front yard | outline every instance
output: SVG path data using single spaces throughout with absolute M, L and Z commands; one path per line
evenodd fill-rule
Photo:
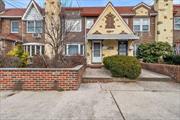
M 82 84 L 78 91 L 64 92 L 58 92 L 54 91 L 48 92 L 29 92 L 23 91 L 14 93 L 11 91 L 0 91 L 0 120 L 148 120 L 180 120 L 180 84 L 171 82 L 145 82 L 141 81 L 133 83 L 106 83 Z

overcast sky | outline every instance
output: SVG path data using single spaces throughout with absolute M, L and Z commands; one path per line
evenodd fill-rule
M 144 2 L 149 5 L 152 5 L 154 0 L 63 0 L 61 1 L 66 2 L 66 5 L 69 6 L 74 6 L 76 7 L 81 6 L 79 7 L 86 6 L 104 6 L 108 3 L 107 2 L 111 1 L 115 6 L 124 6 L 124 5 L 126 6 L 135 5 L 141 2 Z M 6 4 L 6 7 L 10 8 L 15 7 L 20 8 L 24 7 L 25 8 L 28 4 L 30 0 L 4 0 Z M 35 0 L 42 6 L 44 6 L 44 0 Z M 180 0 L 174 0 L 174 4 L 180 4 Z

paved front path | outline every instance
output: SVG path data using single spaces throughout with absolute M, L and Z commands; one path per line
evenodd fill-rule
M 54 91 L 50 92 L 24 92 L 26 91 L 18 92 L 13 95 L 11 91 L 0 92 L 0 120 L 180 120 L 180 84 L 169 82 L 145 82 L 141 81 L 136 83 L 110 83 L 104 84 L 100 83 L 92 84 L 82 84 L 80 89 L 78 91 L 64 92 L 58 92 Z

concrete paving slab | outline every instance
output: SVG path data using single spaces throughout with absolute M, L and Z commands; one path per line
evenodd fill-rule
M 171 82 L 154 82 L 156 81 L 150 82 L 140 81 L 136 83 L 138 84 L 138 85 L 144 88 L 144 90 L 151 90 L 160 91 L 158 92 L 162 91 L 171 92 L 169 91 L 173 92 L 171 91 L 176 92 L 180 92 L 180 84 L 179 83 Z
M 140 77 L 141 78 L 170 78 L 170 77 L 165 75 L 154 72 L 148 70 L 142 69 L 142 71 Z
M 135 82 L 126 82 L 128 83 L 124 82 L 116 82 L 118 83 L 115 82 L 113 83 L 102 83 L 100 84 L 104 90 L 119 91 L 143 91 L 144 89 L 144 87 L 143 87 L 137 84 L 139 83 Z
M 140 92 L 116 91 L 112 91 L 113 94 L 126 120 L 180 120 L 180 93 L 174 92 L 146 92 L 138 91 Z
M 109 92 L 105 91 L 98 91 L 94 90 L 96 91 L 84 91 L 62 92 L 22 92 L 18 94 L 11 97 L 9 97 L 3 100 L 1 100 L 0 105 L 0 118 L 3 120 L 11 120 L 9 119 L 18 120 L 122 120 L 122 118 L 115 103 L 112 98 Z
M 5 91 L 1 92 L 0 90 L 0 100 L 3 99 L 8 98 L 6 97 L 11 96 L 17 93 L 18 92 L 12 91 Z

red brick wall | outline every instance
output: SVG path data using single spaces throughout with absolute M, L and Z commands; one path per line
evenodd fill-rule
M 80 66 L 77 66 L 77 67 L 70 69 L 71 68 L 63 69 L 34 69 L 30 68 L 18 69 L 4 68 L 6 69 L 0 69 L 0 90 L 12 90 L 17 88 L 17 84 L 16 84 L 19 80 L 22 84 L 22 90 L 54 90 L 55 84 L 56 86 L 56 88 L 64 90 L 77 90 L 79 87 L 81 82 L 82 74 L 84 70 L 84 67 Z M 57 82 L 56 83 L 56 84 L 53 83 Z
M 145 63 L 141 63 L 142 67 L 142 68 L 153 71 L 159 73 L 170 76 L 170 77 L 174 79 L 178 82 L 180 82 L 180 66 L 178 65 L 173 65 L 159 64 Z

